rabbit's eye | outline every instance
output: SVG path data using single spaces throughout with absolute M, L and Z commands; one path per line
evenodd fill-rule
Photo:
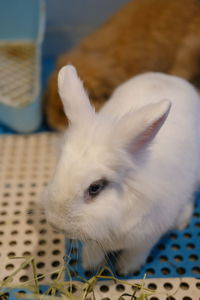
M 95 182 L 94 182 L 89 186 L 88 191 L 89 196 L 94 197 L 96 196 L 107 186 L 108 182 L 106 179 L 103 179 L 99 180 Z

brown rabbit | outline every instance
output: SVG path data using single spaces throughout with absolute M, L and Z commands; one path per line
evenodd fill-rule
M 46 110 L 48 122 L 53 128 L 62 129 L 67 123 L 57 91 L 57 74 L 59 69 L 64 65 L 71 63 L 76 67 L 80 76 L 84 80 L 84 84 L 95 107 L 98 111 L 109 97 L 115 87 L 124 81 L 136 74 L 148 71 L 158 71 L 177 75 L 185 78 L 193 82 L 200 76 L 200 1 L 196 0 L 134 0 L 129 2 L 125 5 L 99 29 L 94 33 L 82 40 L 78 47 L 67 53 L 61 56 L 58 60 L 56 69 L 50 77 L 46 97 L 47 101 L 46 106 Z

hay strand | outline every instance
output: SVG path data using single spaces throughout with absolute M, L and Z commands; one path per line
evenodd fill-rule
M 130 286 L 134 289 L 133 293 L 124 293 L 119 296 L 117 300 L 147 300 L 149 296 L 151 296 L 156 293 L 145 287 L 145 283 L 146 275 L 142 280 L 141 284 L 133 284 L 127 281 L 116 278 L 110 268 L 106 266 L 100 269 L 100 271 L 94 276 L 87 280 L 79 276 L 80 281 L 73 283 L 70 271 L 68 267 L 68 262 L 64 259 L 64 265 L 56 271 L 52 272 L 42 275 L 38 275 L 34 256 L 23 256 L 21 257 L 11 257 L 11 259 L 22 259 L 24 260 L 17 269 L 10 274 L 6 279 L 0 282 L 0 299 L 4 299 L 3 295 L 11 289 L 25 289 L 29 291 L 29 294 L 20 293 L 16 293 L 16 297 L 20 299 L 32 299 L 34 298 L 38 300 L 63 300 L 61 299 L 70 300 L 96 300 L 95 289 L 97 282 L 101 279 L 112 281 L 116 284 L 122 284 L 126 286 Z M 30 264 L 32 271 L 33 275 L 33 279 L 28 281 L 23 284 L 12 284 L 15 275 Z M 42 294 L 40 293 L 39 284 L 39 280 L 50 274 L 54 274 L 58 274 L 57 279 L 53 280 L 49 284 L 49 288 Z M 61 281 L 62 276 L 65 271 L 68 275 L 70 281 Z M 75 297 L 73 289 L 75 288 L 78 293 L 77 293 Z M 110 275 L 102 275 L 106 270 Z

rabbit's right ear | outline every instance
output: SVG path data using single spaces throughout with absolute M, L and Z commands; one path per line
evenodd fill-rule
M 150 104 L 143 107 L 136 111 L 124 115 L 115 128 L 116 133 L 117 132 L 118 136 L 115 142 L 118 147 L 125 147 L 129 153 L 138 159 L 143 159 L 146 151 L 166 120 L 169 113 L 172 104 L 168 100 L 164 100 L 157 103 Z
M 92 117 L 95 113 L 93 108 L 90 103 L 88 96 L 85 90 L 81 81 L 78 76 L 75 68 L 71 64 L 61 68 L 58 75 L 58 89 L 64 108 L 65 113 L 72 125 L 77 124 L 81 124 Z

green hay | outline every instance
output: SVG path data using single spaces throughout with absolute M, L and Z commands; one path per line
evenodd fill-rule
M 114 275 L 110 268 L 104 267 L 94 276 L 88 280 L 80 277 L 77 278 L 81 280 L 73 284 L 72 279 L 68 266 L 68 262 L 66 263 L 60 268 L 53 272 L 42 275 L 38 275 L 34 257 L 32 256 L 25 256 L 20 257 L 9 257 L 12 259 L 22 259 L 24 260 L 18 268 L 13 272 L 4 280 L 0 282 L 0 299 L 4 300 L 5 293 L 10 289 L 20 288 L 28 290 L 32 294 L 16 293 L 16 297 L 20 299 L 27 299 L 48 300 L 92 300 L 96 300 L 95 291 L 95 287 L 99 279 L 113 280 L 114 284 L 122 284 L 126 286 L 131 286 L 133 289 L 133 293 L 123 293 L 119 296 L 117 300 L 148 300 L 148 297 L 154 295 L 156 292 L 149 289 L 145 287 L 145 276 L 140 284 L 132 284 L 124 280 L 117 279 Z M 11 284 L 16 274 L 28 266 L 30 264 L 32 271 L 33 275 L 33 279 L 25 282 L 24 284 Z M 40 294 L 39 287 L 39 280 L 44 277 L 55 273 L 58 274 L 57 279 L 53 280 L 49 283 L 49 287 L 44 294 Z M 69 277 L 69 281 L 61 281 L 61 278 L 64 272 L 68 272 L 67 273 Z M 79 294 L 79 296 L 73 294 L 73 288 L 75 287 Z M 110 275 L 106 276 L 102 275 L 104 271 L 108 271 Z M 59 292 L 59 296 L 55 295 Z

